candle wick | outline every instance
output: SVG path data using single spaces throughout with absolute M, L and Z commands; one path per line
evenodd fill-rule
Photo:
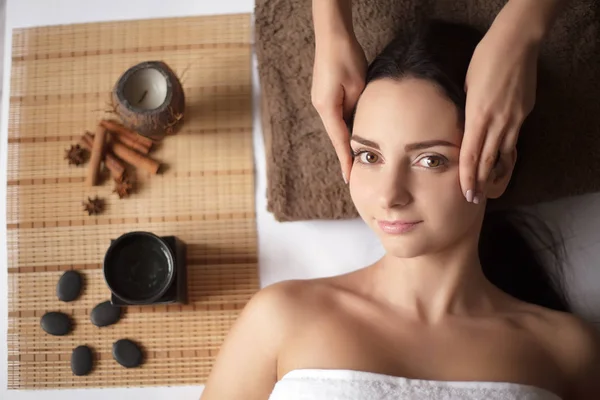
M 148 92 L 149 91 L 145 90 L 142 95 L 140 99 L 138 100 L 138 104 L 140 104 L 145 98 Z

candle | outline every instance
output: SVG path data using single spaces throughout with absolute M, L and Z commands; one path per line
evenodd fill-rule
M 121 119 L 124 126 L 150 139 L 157 141 L 162 139 L 167 135 L 174 134 L 183 119 L 185 107 L 185 98 L 181 84 L 178 78 L 170 67 L 162 61 L 148 61 L 137 64 L 130 68 L 120 77 L 115 86 L 112 95 L 112 102 L 115 112 Z
M 123 89 L 123 94 L 125 98 L 130 104 L 133 107 L 144 110 L 153 110 L 158 108 L 165 102 L 167 95 L 167 79 L 159 70 L 152 68 L 140 69 L 134 72 L 125 83 Z

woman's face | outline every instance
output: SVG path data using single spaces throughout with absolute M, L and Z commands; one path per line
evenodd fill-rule
M 372 82 L 367 86 L 358 103 L 355 116 L 351 144 L 355 157 L 349 182 L 350 190 L 355 206 L 363 219 L 379 236 L 388 254 L 406 258 L 442 251 L 468 238 L 477 240 L 485 206 L 468 203 L 461 191 L 458 172 L 459 150 L 463 134 L 456 106 L 433 83 L 418 79 L 403 79 L 399 81 L 384 79 Z

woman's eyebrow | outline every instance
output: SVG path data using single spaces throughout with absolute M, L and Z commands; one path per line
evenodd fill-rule
M 453 147 L 460 148 L 460 146 L 450 142 L 443 140 L 431 140 L 427 141 L 419 142 L 405 145 L 405 150 L 406 152 L 426 149 L 432 147 L 440 146 Z
M 361 137 L 356 135 L 352 135 L 351 137 L 351 141 L 355 141 L 366 146 L 368 146 L 374 148 L 378 150 L 380 149 L 380 147 L 377 143 L 367 139 Z
M 440 146 L 453 147 L 460 148 L 460 146 L 450 142 L 443 140 L 430 140 L 428 141 L 418 142 L 405 145 L 405 151 L 407 152 L 426 149 L 431 147 Z M 351 140 L 359 143 L 379 150 L 380 146 L 375 142 L 361 137 L 356 135 L 351 136 Z

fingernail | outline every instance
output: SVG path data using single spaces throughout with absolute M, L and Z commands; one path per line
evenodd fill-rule
M 342 171 L 342 176 L 345 184 L 347 185 L 348 183 L 345 173 Z
M 473 190 L 470 189 L 466 191 L 465 195 L 467 202 L 471 202 L 473 201 L 473 197 L 474 193 Z
M 473 199 L 473 203 L 475 204 L 479 204 L 480 202 L 480 195 L 478 194 L 474 196 Z

